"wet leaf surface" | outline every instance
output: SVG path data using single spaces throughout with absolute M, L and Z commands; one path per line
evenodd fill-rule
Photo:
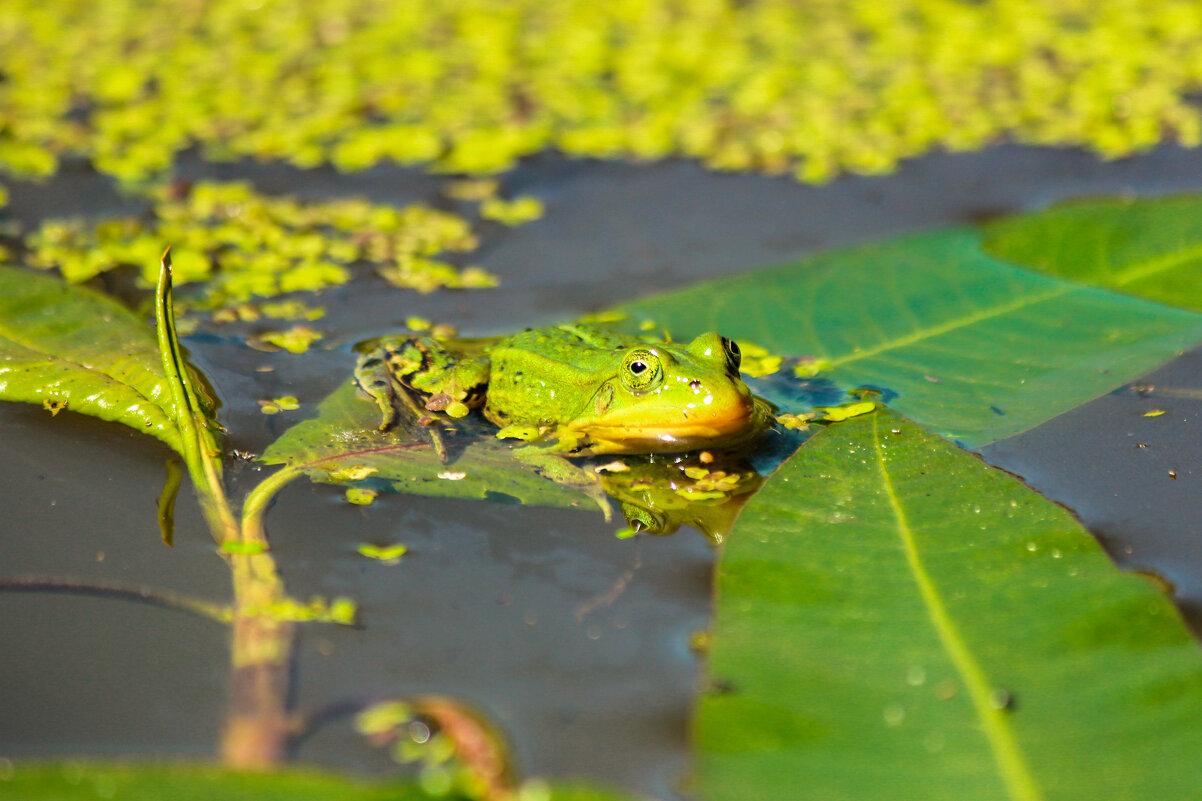
M 697 788 L 708 799 L 993 799 L 1086 798 L 1137 799 L 1186 797 L 1196 789 L 1199 775 L 1195 757 L 1202 744 L 1202 655 L 1171 604 L 1143 579 L 1120 573 L 1072 515 L 1024 487 L 1021 483 L 893 413 L 883 411 L 834 426 L 812 438 L 747 507 L 722 554 L 717 581 L 717 607 L 709 663 L 710 687 L 696 716 Z
M 470 419 L 457 424 L 464 429 L 460 435 L 448 438 L 450 464 L 441 463 L 426 440 L 400 429 L 379 433 L 380 413 L 377 405 L 359 396 L 353 382 L 346 382 L 320 404 L 315 417 L 292 426 L 263 453 L 264 464 L 284 464 L 298 469 L 315 481 L 333 483 L 360 483 L 364 487 L 443 497 L 486 499 L 557 507 L 592 504 L 585 496 L 555 484 L 512 457 L 513 444 L 494 439 L 495 427 Z
M 0 268 L 0 399 L 40 403 L 52 411 L 65 409 L 126 425 L 152 435 L 182 454 L 180 436 L 171 411 L 172 399 L 164 374 L 153 327 L 113 300 L 85 288 L 68 285 L 59 280 L 11 268 Z
M 785 267 L 723 279 L 633 303 L 623 308 L 637 319 L 650 319 L 680 340 L 712 328 L 732 337 L 750 340 L 778 353 L 816 357 L 831 365 L 819 375 L 846 388 L 873 386 L 893 396 L 890 405 L 947 437 L 974 447 L 1029 429 L 1163 363 L 1181 349 L 1202 341 L 1202 316 L 1123 295 L 1050 278 L 1000 261 L 984 252 L 978 232 L 954 229 L 819 255 Z

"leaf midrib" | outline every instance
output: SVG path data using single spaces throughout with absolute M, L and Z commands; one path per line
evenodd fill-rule
M 1059 282 L 1053 289 L 1038 294 L 1026 295 L 1008 303 L 1000 304 L 973 314 L 951 319 L 939 324 L 914 331 L 904 336 L 894 338 L 870 348 L 857 349 L 844 356 L 828 359 L 833 368 L 885 352 L 901 348 L 988 320 L 1079 290 L 1085 287 Z
M 879 433 L 879 415 L 873 414 L 873 441 L 883 486 L 896 522 L 908 566 L 940 643 L 965 686 L 990 748 L 1009 797 L 1015 801 L 1043 801 L 1043 795 L 1018 744 L 1008 718 L 991 703 L 992 686 L 985 672 L 965 642 L 949 613 L 943 599 L 922 562 L 906 513 L 897 495 L 885 461 Z
M 1020 297 L 1008 303 L 1001 304 L 975 313 L 948 320 L 940 324 L 916 330 L 904 336 L 893 338 L 873 347 L 855 350 L 843 356 L 828 359 L 833 368 L 901 348 L 988 320 L 996 318 L 1072 292 L 1088 289 L 1090 285 L 1059 282 L 1050 291 Z M 1146 260 L 1113 274 L 1112 286 L 1121 287 L 1163 272 L 1195 259 L 1202 259 L 1202 243 L 1195 246 Z
M 1126 286 L 1131 283 L 1166 271 L 1189 261 L 1202 258 L 1202 244 L 1200 244 L 1148 259 L 1141 264 L 1130 265 L 1125 269 L 1115 274 L 1114 279 L 1114 286 Z

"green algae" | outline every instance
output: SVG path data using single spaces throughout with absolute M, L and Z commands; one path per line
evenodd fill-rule
M 576 156 L 648 159 L 687 155 L 718 169 L 792 173 L 802 180 L 823 181 L 842 171 L 884 173 L 904 158 L 937 149 L 973 149 L 1001 140 L 1083 146 L 1110 158 L 1143 150 L 1168 139 L 1195 146 L 1202 138 L 1202 119 L 1192 98 L 1202 86 L 1202 6 L 1192 0 L 764 0 L 614 0 L 538 0 L 381 3 L 364 0 L 216 0 L 212 2 L 11 0 L 0 7 L 0 173 L 28 177 L 52 175 L 62 158 L 80 157 L 127 183 L 163 176 L 181 150 L 198 145 L 210 159 L 257 158 L 352 171 L 387 162 L 476 174 L 504 170 L 521 157 L 551 147 Z

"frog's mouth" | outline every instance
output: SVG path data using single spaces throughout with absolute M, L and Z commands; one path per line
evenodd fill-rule
M 587 450 L 592 453 L 634 453 L 677 452 L 711 446 L 729 446 L 748 438 L 766 425 L 769 409 L 767 403 L 748 395 L 714 407 L 681 408 L 677 406 L 658 409 L 643 406 L 613 411 L 600 418 L 582 422 L 577 428 L 588 436 L 590 444 Z

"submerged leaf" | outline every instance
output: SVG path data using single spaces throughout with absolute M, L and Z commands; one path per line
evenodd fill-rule
M 53 411 L 60 408 L 124 424 L 157 437 L 178 452 L 183 452 L 178 428 L 174 420 L 172 396 L 166 380 L 153 329 L 122 305 L 84 287 L 68 285 L 56 279 L 12 268 L 0 267 L 0 399 L 40 403 Z
M 703 698 L 696 721 L 698 795 L 716 801 L 776 799 L 972 801 L 976 799 L 1146 799 L 1190 797 L 1198 787 L 1197 755 L 1202 747 L 1202 654 L 1169 601 L 1141 578 L 1121 573 L 1069 512 L 1045 500 L 1013 478 L 884 409 L 831 427 L 809 440 L 749 504 L 724 549 L 717 579 L 716 615 L 709 658 L 711 693 Z

